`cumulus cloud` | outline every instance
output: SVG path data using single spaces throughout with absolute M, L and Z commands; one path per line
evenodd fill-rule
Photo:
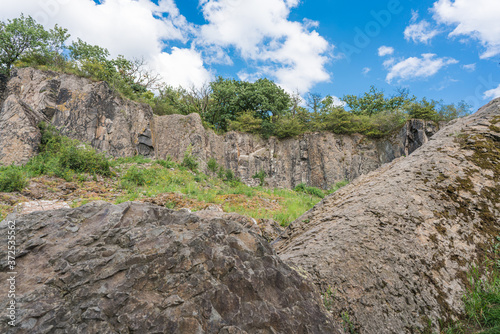
M 417 22 L 419 16 L 418 11 L 412 11 L 412 18 L 409 26 L 407 26 L 404 32 L 404 36 L 407 41 L 412 40 L 416 43 L 419 42 L 426 44 L 434 37 L 440 32 L 436 29 L 434 29 L 428 21 L 424 20 Z
M 395 48 L 386 46 L 382 46 L 378 48 L 378 55 L 381 56 L 392 55 L 394 53 L 394 49 Z
M 476 63 L 471 63 L 473 64 L 466 64 L 462 66 L 463 69 L 469 72 L 474 72 L 476 68 Z
M 316 23 L 306 20 L 302 23 L 288 20 L 291 8 L 298 5 L 298 0 L 201 0 L 203 14 L 208 23 L 200 27 L 199 43 L 203 45 L 217 45 L 227 48 L 235 48 L 242 58 L 248 61 L 255 68 L 249 68 L 244 71 L 244 76 L 253 77 L 250 72 L 259 73 L 275 78 L 281 86 L 290 91 L 306 92 L 316 83 L 329 80 L 330 76 L 324 67 L 328 60 L 327 52 L 332 48 L 328 42 L 315 31 L 308 28 L 314 27 Z
M 500 12 L 500 1 L 492 0 L 456 0 L 452 2 L 449 0 L 440 0 L 435 2 L 432 9 L 434 19 L 438 22 L 456 27 L 448 36 L 465 36 L 479 40 L 481 44 L 485 47 L 485 51 L 481 54 L 481 58 L 489 58 L 500 54 L 500 26 L 499 22 Z
M 188 77 L 194 82 L 211 77 L 210 66 L 214 64 L 233 65 L 233 58 L 240 57 L 247 62 L 247 68 L 241 70 L 253 78 L 258 73 L 274 79 L 287 90 L 305 92 L 318 82 L 328 81 L 331 77 L 325 68 L 332 46 L 314 30 L 320 23 L 305 18 L 299 22 L 290 21 L 288 17 L 291 9 L 299 5 L 299 0 L 199 0 L 199 7 L 208 23 L 201 25 L 196 25 L 187 21 L 181 13 L 173 0 L 102 0 L 97 4 L 91 0 L 2 0 L 1 20 L 17 17 L 22 13 L 32 16 L 48 28 L 57 23 L 68 29 L 74 39 L 79 37 L 89 43 L 106 47 L 114 57 L 121 54 L 129 58 L 144 56 L 159 73 L 170 75 L 163 77 L 170 84 L 185 83 Z
M 499 86 L 493 89 L 488 90 L 484 92 L 484 98 L 487 99 L 493 99 L 499 97 L 500 97 L 500 85 L 497 85 Z
M 406 80 L 426 78 L 436 74 L 439 70 L 448 65 L 458 63 L 458 61 L 452 58 L 445 57 L 441 58 L 437 58 L 435 54 L 426 53 L 421 55 L 421 58 L 416 57 L 412 57 L 396 62 L 393 58 L 389 61 L 384 62 L 384 65 L 389 71 L 385 79 L 389 84 L 393 79 Z
M 210 76 L 210 72 L 204 67 L 196 53 L 188 48 L 184 49 L 174 48 L 171 53 L 162 51 L 169 41 L 178 41 L 185 44 L 195 31 L 196 27 L 186 21 L 185 17 L 181 15 L 173 0 L 161 0 L 156 4 L 148 0 L 105 0 L 97 4 L 90 0 L 26 0 L 20 1 L 12 0 L 3 0 L 0 16 L 2 20 L 17 17 L 22 13 L 30 15 L 47 28 L 53 27 L 56 23 L 68 29 L 73 39 L 80 38 L 91 44 L 99 45 L 107 48 L 113 57 L 121 54 L 129 58 L 144 57 L 157 72 L 168 75 L 162 75 L 166 83 L 174 85 L 180 83 L 201 84 Z M 187 73 L 189 73 L 191 80 L 187 80 Z M 173 71 L 182 67 L 182 71 Z

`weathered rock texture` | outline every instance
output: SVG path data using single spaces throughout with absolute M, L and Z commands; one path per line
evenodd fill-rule
M 222 213 L 200 211 L 197 215 L 182 210 L 177 212 L 153 205 L 140 203 L 124 203 L 116 206 L 99 201 L 76 209 L 64 209 L 20 215 L 11 214 L 0 225 L 0 234 L 7 236 L 7 221 L 15 219 L 17 227 L 17 270 L 16 283 L 17 327 L 12 329 L 2 317 L 0 333 L 218 333 L 338 333 L 314 285 L 281 261 L 267 242 Z M 2 272 L 6 271 L 6 250 L 2 246 L 0 256 Z M 0 298 L 0 309 L 6 310 L 8 298 Z M 2 287 L 6 280 L 2 277 Z
M 401 156 L 410 154 L 439 129 L 434 123 L 417 120 L 410 121 L 397 133 L 386 139 L 370 139 L 360 135 L 335 135 L 331 133 L 309 133 L 296 138 L 281 140 L 274 138 L 267 140 L 248 134 L 232 132 L 219 136 L 203 127 L 199 114 L 154 117 L 149 106 L 122 99 L 103 82 L 96 82 L 70 75 L 24 68 L 14 70 L 6 89 L 5 99 L 0 107 L 0 164 L 23 163 L 36 154 L 41 135 L 36 125 L 41 121 L 50 122 L 65 135 L 89 143 L 95 148 L 112 156 L 128 156 L 140 154 L 164 159 L 169 155 L 180 161 L 190 146 L 193 153 L 199 160 L 202 168 L 206 168 L 206 162 L 213 156 L 221 165 L 234 171 L 236 176 L 249 185 L 257 185 L 260 181 L 252 178 L 257 172 L 264 171 L 268 176 L 266 181 L 269 186 L 291 188 L 300 183 L 327 188 L 340 181 L 351 180 Z
M 152 155 L 153 149 L 151 134 L 151 122 L 153 115 L 149 106 L 122 99 L 104 82 L 97 82 L 71 75 L 25 68 L 23 69 L 14 69 L 6 88 L 5 99 L 0 107 L 0 161 L 4 164 L 23 163 L 36 154 L 40 139 L 40 132 L 36 124 L 42 121 L 50 123 L 59 129 L 63 134 L 90 144 L 99 150 L 114 156 L 129 156 L 137 154 Z
M 255 174 L 263 170 L 267 176 L 266 181 L 269 186 L 292 188 L 301 183 L 323 188 L 327 188 L 340 181 L 352 180 L 360 175 L 370 172 L 400 156 L 407 155 L 423 144 L 438 130 L 438 126 L 432 122 L 411 119 L 397 134 L 385 139 L 371 139 L 361 135 L 338 135 L 326 132 L 305 134 L 296 138 L 281 140 L 271 138 L 267 140 L 251 134 L 230 132 L 223 136 L 219 136 L 210 131 L 204 130 L 199 114 L 192 114 L 187 116 L 179 115 L 162 116 L 155 119 L 155 151 L 158 158 L 164 159 L 169 155 L 180 160 L 189 147 L 202 163 L 202 167 L 212 157 L 217 159 L 219 164 L 231 169 L 247 184 L 258 185 L 260 181 L 252 178 Z
M 347 311 L 361 333 L 419 333 L 431 319 L 434 326 L 441 320 L 456 319 L 463 311 L 462 297 L 467 283 L 466 273 L 472 263 L 482 261 L 487 250 L 500 231 L 500 99 L 496 99 L 471 116 L 456 121 L 433 136 L 431 140 L 408 157 L 398 159 L 376 171 L 358 178 L 355 182 L 326 198 L 292 224 L 278 245 L 278 252 L 283 260 L 307 270 L 324 289 L 329 286 L 336 292 L 333 310 L 336 315 Z

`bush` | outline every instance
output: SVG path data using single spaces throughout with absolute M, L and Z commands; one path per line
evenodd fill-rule
M 165 160 L 161 160 L 161 159 L 155 161 L 155 164 L 157 164 L 165 168 L 175 168 L 177 165 L 175 161 L 173 161 L 170 155 L 167 155 L 166 159 Z
M 209 171 L 215 174 L 217 171 L 219 167 L 219 166 L 215 158 L 211 157 L 213 158 L 210 158 L 207 164 L 207 167 Z
M 109 160 L 102 154 L 98 153 L 92 148 L 74 141 L 68 141 L 68 146 L 63 147 L 59 155 L 61 167 L 65 170 L 69 170 L 77 172 L 86 172 L 92 174 L 97 174 L 105 176 L 111 176 L 110 164 Z
M 196 172 L 199 164 L 196 157 L 193 156 L 191 152 L 192 150 L 191 146 L 190 145 L 184 154 L 184 156 L 182 164 L 185 167 L 193 171 L 194 172 Z
M 141 186 L 145 185 L 147 183 L 147 179 L 145 171 L 140 169 L 135 166 L 130 167 L 122 178 L 122 184 L 124 184 L 123 181 L 130 183 L 134 185 Z
M 301 183 L 295 187 L 294 190 L 294 191 L 299 192 L 307 193 L 307 194 L 315 196 L 320 198 L 324 198 L 325 196 L 324 192 L 321 189 L 314 187 L 307 186 L 306 184 L 302 183 Z
M 27 178 L 24 173 L 20 167 L 12 166 L 6 167 L 0 167 L 0 192 L 7 192 L 22 191 L 28 184 Z
M 260 186 L 263 186 L 265 182 L 265 177 L 267 176 L 264 170 L 260 170 L 260 171 L 256 173 L 253 177 L 253 178 L 261 180 L 260 181 Z

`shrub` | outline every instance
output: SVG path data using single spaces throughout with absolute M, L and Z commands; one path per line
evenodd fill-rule
M 207 166 L 208 170 L 215 174 L 217 171 L 219 167 L 219 166 L 215 158 L 211 157 L 213 158 L 210 158 L 207 164 Z
M 132 166 L 131 169 L 130 167 L 122 178 L 122 184 L 124 180 L 125 181 L 138 186 L 142 186 L 146 184 L 147 180 L 144 170 L 137 168 L 137 166 Z
M 156 160 L 155 163 L 165 168 L 175 168 L 177 164 L 175 163 L 177 162 L 173 161 L 170 155 L 167 155 L 166 159 L 164 160 Z
M 261 180 L 260 181 L 260 186 L 263 186 L 265 182 L 265 177 L 267 176 L 264 170 L 260 170 L 260 171 L 256 173 L 253 177 L 253 178 Z
M 185 167 L 195 172 L 197 169 L 199 164 L 196 157 L 193 156 L 191 152 L 192 150 L 191 146 L 190 145 L 184 154 L 184 156 L 182 164 Z
M 6 167 L 0 167 L 0 192 L 8 192 L 21 191 L 29 184 L 24 173 L 20 167 L 12 166 Z
M 344 180 L 336 183 L 328 190 L 328 194 L 334 193 L 335 192 L 341 188 L 349 184 L 349 182 L 348 180 Z
M 60 153 L 60 164 L 63 169 L 78 172 L 86 172 L 92 174 L 97 174 L 105 176 L 111 176 L 110 164 L 109 160 L 102 154 L 98 153 L 92 148 L 74 141 L 69 141 L 70 145 L 63 148 Z
M 325 196 L 324 192 L 321 189 L 314 187 L 307 186 L 306 184 L 302 183 L 301 183 L 295 187 L 294 190 L 294 191 L 299 192 L 307 193 L 307 194 L 315 196 L 320 198 L 324 198 Z

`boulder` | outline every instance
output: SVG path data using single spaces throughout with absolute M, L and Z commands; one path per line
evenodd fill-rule
M 410 156 L 397 159 L 375 171 L 360 177 L 350 185 L 329 196 L 291 224 L 277 245 L 277 251 L 283 260 L 310 273 L 319 287 L 335 291 L 335 298 L 331 309 L 337 317 L 347 314 L 360 333 L 419 333 L 425 330 L 438 330 L 438 324 L 456 320 L 464 313 L 462 298 L 468 285 L 467 274 L 472 264 L 482 262 L 500 230 L 500 99 L 496 99 L 472 115 L 455 121 L 441 130 Z
M 9 327 L 3 311 L 0 326 L 1 333 L 216 333 L 339 333 L 316 288 L 310 281 L 280 260 L 268 243 L 232 217 L 210 211 L 193 214 L 187 210 L 173 211 L 166 208 L 144 203 L 125 203 L 114 205 L 102 202 L 96 202 L 77 208 L 9 215 L 0 225 L 0 235 L 8 236 L 7 221 L 15 221 L 17 228 L 16 289 L 17 327 Z M 6 248 L 2 247 L 0 253 L 1 272 L 7 272 Z M 0 301 L 0 309 L 5 310 L 10 300 L 4 296 Z

